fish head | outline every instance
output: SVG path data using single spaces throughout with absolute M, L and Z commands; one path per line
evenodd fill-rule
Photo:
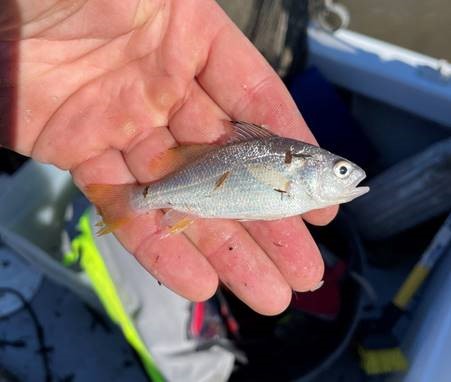
M 346 159 L 333 154 L 323 149 L 317 148 L 308 159 L 305 164 L 302 177 L 311 198 L 320 206 L 326 206 L 348 202 L 368 192 L 370 187 L 358 186 L 366 177 L 365 171 L 357 165 Z

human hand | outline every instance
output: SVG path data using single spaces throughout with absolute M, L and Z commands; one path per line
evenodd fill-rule
M 148 166 L 151 159 L 179 143 L 214 142 L 225 133 L 221 119 L 230 118 L 268 125 L 278 134 L 313 143 L 314 139 L 280 79 L 214 1 L 112 0 L 49 1 L 21 0 L 18 5 L 21 16 L 20 38 L 10 25 L 0 30 L 11 61 L 17 61 L 12 70 L 0 65 L 1 75 L 8 75 L 9 90 L 16 98 L 8 103 L 10 135 L 2 138 L 4 144 L 21 153 L 70 171 L 81 190 L 91 183 L 115 184 L 153 181 L 164 175 L 164 169 Z M 240 222 L 214 219 L 197 221 L 183 233 L 157 240 L 151 238 L 163 213 L 157 211 L 137 218 L 114 233 L 121 242 L 150 273 L 172 290 L 192 300 L 203 300 L 214 294 L 219 279 L 250 307 L 263 314 L 276 314 L 285 309 L 290 302 L 292 290 L 305 291 L 317 286 L 323 275 L 323 263 L 319 252 L 302 219 L 298 217 L 269 222 Z M 326 224 L 335 216 L 337 208 L 330 208 L 305 214 L 304 219 L 314 224 Z

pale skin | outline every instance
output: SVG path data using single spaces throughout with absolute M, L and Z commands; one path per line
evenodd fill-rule
M 213 0 L 127 0 L 99 0 L 55 1 L 21 0 L 13 3 L 19 16 L 20 36 L 11 32 L 13 11 L 0 19 L 0 38 L 17 47 L 16 77 L 9 81 L 16 90 L 16 101 L 10 105 L 15 123 L 9 125 L 13 138 L 3 138 L 3 144 L 23 154 L 70 171 L 78 187 L 83 191 L 87 184 L 98 183 L 116 184 L 153 181 L 165 175 L 163 168 L 149 168 L 149 161 L 164 151 L 179 144 L 215 142 L 226 133 L 221 119 L 230 118 L 268 125 L 278 134 L 314 143 L 314 139 L 282 82 L 262 57 Z M 270 222 L 242 222 L 219 220 L 198 220 L 182 234 L 154 240 L 162 212 L 156 211 L 136 218 L 115 232 L 116 236 L 146 269 L 167 287 L 191 300 L 204 300 L 213 295 L 220 281 L 255 311 L 268 315 L 280 313 L 288 306 L 293 290 L 306 291 L 314 288 L 321 282 L 324 266 L 318 250 L 302 218 L 296 217 Z M 313 224 L 326 224 L 336 215 L 337 207 L 307 213 L 303 218 Z

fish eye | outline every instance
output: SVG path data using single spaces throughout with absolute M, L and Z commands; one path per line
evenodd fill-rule
M 352 168 L 351 164 L 343 160 L 339 160 L 334 166 L 334 172 L 337 177 L 342 178 L 346 178 L 351 173 L 352 169 Z

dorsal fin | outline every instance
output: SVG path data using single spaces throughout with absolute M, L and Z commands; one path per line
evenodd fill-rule
M 276 135 L 265 128 L 259 125 L 246 122 L 242 121 L 224 121 L 227 127 L 229 127 L 232 131 L 231 136 L 227 138 L 227 143 L 234 143 L 246 141 L 254 139 L 272 137 Z

